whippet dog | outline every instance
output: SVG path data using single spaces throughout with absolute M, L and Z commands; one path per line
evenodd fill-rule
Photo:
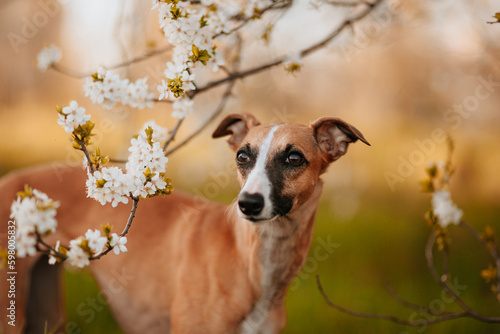
M 370 144 L 355 127 L 337 118 L 324 117 L 312 122 L 309 126 L 292 123 L 262 124 L 249 114 L 231 114 L 224 118 L 213 134 L 214 138 L 229 136 L 228 144 L 236 153 L 237 176 L 242 187 L 237 200 L 228 206 L 203 200 L 175 190 L 173 195 L 140 200 L 133 226 L 128 234 L 127 253 L 116 256 L 111 254 L 91 263 L 90 268 L 101 290 L 101 294 L 89 297 L 76 312 L 90 322 L 106 300 L 122 330 L 128 333 L 279 333 L 286 325 L 285 296 L 288 287 L 306 259 L 311 242 L 315 217 L 322 190 L 321 176 L 330 164 L 346 153 L 349 144 L 358 140 Z M 0 180 L 1 246 L 6 249 L 6 234 L 11 204 L 16 194 L 26 184 L 47 193 L 52 199 L 60 201 L 57 232 L 45 241 L 54 244 L 57 239 L 63 244 L 85 232 L 87 228 L 98 228 L 108 222 L 118 230 L 128 218 L 131 209 L 125 204 L 115 208 L 104 206 L 86 197 L 85 183 L 86 173 L 79 168 L 63 168 L 39 167 L 11 173 Z M 22 327 L 26 332 L 43 333 L 45 326 L 50 329 L 58 325 L 60 331 L 77 333 L 76 323 L 64 323 L 59 285 L 61 278 L 61 265 L 49 266 L 46 256 L 18 259 L 16 265 L 16 328 L 6 325 L 7 318 L 3 318 L 1 332 L 19 332 Z M 3 277 L 0 281 L 0 313 L 6 312 L 9 283 Z

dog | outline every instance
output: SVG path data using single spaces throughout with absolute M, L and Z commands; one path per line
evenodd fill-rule
M 280 333 L 286 325 L 285 296 L 288 287 L 306 259 L 311 242 L 315 217 L 322 190 L 321 176 L 331 164 L 347 152 L 348 144 L 358 141 L 371 145 L 355 127 L 337 118 L 329 117 L 319 118 L 308 126 L 294 123 L 262 124 L 251 114 L 231 114 L 223 119 L 213 134 L 213 138 L 228 137 L 229 147 L 236 152 L 237 175 L 241 188 L 237 200 L 228 206 L 199 199 L 176 190 L 171 196 L 140 200 L 135 219 L 128 235 L 127 253 L 116 256 L 111 254 L 91 263 L 90 269 L 121 328 L 127 333 Z M 1 246 L 6 250 L 10 206 L 16 195 L 27 184 L 48 194 L 51 198 L 60 202 L 57 232 L 45 239 L 50 245 L 59 239 L 64 246 L 72 239 L 108 222 L 117 229 L 125 225 L 131 209 L 126 205 L 116 207 L 104 206 L 86 197 L 85 183 L 86 173 L 79 168 L 66 167 L 57 169 L 45 166 L 12 172 L 0 180 Z M 58 331 L 71 332 L 71 322 L 65 325 L 60 286 L 62 264 L 48 265 L 46 256 L 17 258 L 15 279 L 16 327 L 5 324 L 8 318 L 4 318 L 2 332 L 44 333 L 45 325 L 49 329 L 59 326 Z M 0 282 L 0 308 L 5 311 L 10 305 L 7 297 L 11 284 L 3 278 Z M 90 313 L 92 305 L 101 306 L 91 298 L 79 314 Z

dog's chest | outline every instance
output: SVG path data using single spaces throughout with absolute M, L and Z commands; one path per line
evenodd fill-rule
M 288 284 L 293 256 L 289 256 L 293 253 L 295 246 L 295 239 L 289 231 L 285 233 L 279 229 L 265 229 L 260 236 L 261 242 L 259 251 L 259 255 L 261 266 L 261 294 L 255 303 L 251 311 L 243 322 L 241 333 L 247 334 L 254 333 L 274 333 L 273 324 L 268 322 L 269 312 L 275 308 L 281 306 L 276 298 Z

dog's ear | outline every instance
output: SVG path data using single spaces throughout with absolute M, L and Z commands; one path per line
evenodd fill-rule
M 244 113 L 246 114 L 230 114 L 223 119 L 217 128 L 212 135 L 213 138 L 217 138 L 222 137 L 228 135 L 232 135 L 228 140 L 229 145 L 235 152 L 240 145 L 247 134 L 249 129 L 256 126 L 260 125 L 260 123 L 253 115 Z
M 364 143 L 370 146 L 369 142 L 364 137 L 361 132 L 351 125 L 337 118 L 329 117 L 322 117 L 311 123 L 310 125 L 314 132 L 315 137 L 319 145 L 321 150 L 325 155 L 326 161 L 330 163 L 336 160 L 346 153 L 349 143 L 355 142 L 359 139 Z

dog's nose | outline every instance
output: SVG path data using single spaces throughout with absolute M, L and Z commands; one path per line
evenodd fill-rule
M 264 198 L 261 194 L 255 193 L 256 194 L 251 194 L 244 192 L 246 193 L 241 194 L 238 201 L 239 207 L 242 213 L 248 216 L 256 216 L 260 214 L 263 209 L 264 205 Z

